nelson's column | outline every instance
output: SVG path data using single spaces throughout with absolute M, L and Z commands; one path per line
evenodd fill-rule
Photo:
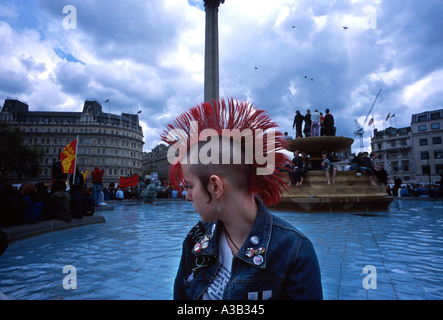
M 218 9 L 220 4 L 224 3 L 224 0 L 204 0 L 206 16 L 205 45 L 205 62 L 204 85 L 204 100 L 207 102 L 211 102 L 219 99 L 219 57 L 218 34 Z

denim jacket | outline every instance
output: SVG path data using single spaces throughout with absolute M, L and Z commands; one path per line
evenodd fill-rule
M 269 213 L 263 204 L 259 202 L 256 220 L 246 241 L 232 261 L 231 277 L 225 288 L 223 295 L 223 300 L 291 299 L 323 299 L 320 270 L 316 254 L 311 241 L 292 226 L 279 218 Z M 219 236 L 223 229 L 223 223 L 219 221 L 207 223 L 199 222 L 188 234 L 183 243 L 183 251 L 174 286 L 174 300 L 199 300 L 213 281 L 220 267 L 218 259 Z

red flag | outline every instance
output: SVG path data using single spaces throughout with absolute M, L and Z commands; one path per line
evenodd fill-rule
M 368 124 L 369 126 L 373 124 L 374 120 L 374 118 L 371 118 L 371 119 Z
M 75 164 L 77 145 L 77 138 L 70 143 L 65 147 L 60 155 L 60 160 L 62 164 L 62 168 L 63 173 L 68 173 L 73 174 L 75 169 L 74 170 Z
M 137 186 L 139 182 L 139 178 L 138 174 L 136 174 L 130 177 L 120 177 L 119 182 L 119 186 L 125 188 L 123 187 L 128 187 Z
M 388 114 L 385 121 L 387 121 L 390 117 L 390 113 L 388 113 Z

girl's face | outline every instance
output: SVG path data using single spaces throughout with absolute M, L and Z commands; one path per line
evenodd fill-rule
M 211 189 L 208 185 L 208 190 L 212 196 L 211 202 L 209 196 L 205 190 L 204 190 L 198 177 L 190 172 L 190 165 L 182 165 L 182 171 L 184 179 L 188 186 L 186 198 L 187 201 L 192 201 L 194 207 L 199 214 L 202 221 L 207 222 L 213 221 L 218 219 L 216 194 L 215 196 Z

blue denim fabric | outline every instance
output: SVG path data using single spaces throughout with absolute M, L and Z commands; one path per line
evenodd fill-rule
M 283 300 L 284 299 L 323 299 L 320 270 L 316 254 L 311 241 L 292 226 L 279 218 L 269 213 L 263 204 L 259 203 L 257 218 L 247 239 L 233 260 L 231 277 L 225 288 L 223 296 L 223 300 L 242 300 L 264 298 Z M 214 279 L 219 268 L 218 255 L 218 247 L 219 235 L 223 230 L 223 223 L 219 221 L 204 224 L 200 222 L 190 231 L 184 242 L 182 255 L 174 286 L 174 300 L 199 300 L 207 289 Z M 265 250 L 261 255 L 263 259 L 261 264 L 254 264 L 254 256 L 250 257 L 246 254 L 249 248 L 255 249 L 264 248 Z M 250 239 L 254 236 L 258 237 L 258 244 L 253 244 Z M 197 245 L 207 243 L 201 248 Z
M 100 192 L 102 191 L 103 187 L 102 183 L 93 183 L 93 194 L 95 205 L 95 206 L 99 206 L 100 202 Z

